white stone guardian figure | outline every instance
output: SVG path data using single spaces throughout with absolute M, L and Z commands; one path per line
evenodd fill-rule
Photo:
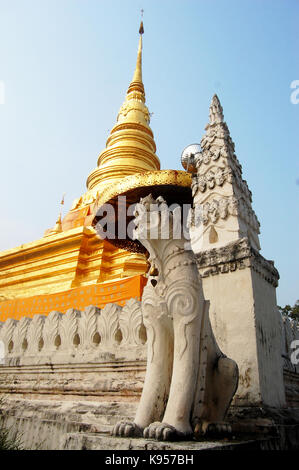
M 135 216 L 135 238 L 139 240 L 148 251 L 150 267 L 147 284 L 142 295 L 142 312 L 148 340 L 147 367 L 143 390 L 134 422 L 123 421 L 116 424 L 112 433 L 116 436 L 141 436 L 163 440 L 186 439 L 192 436 L 194 432 L 200 435 L 216 432 L 229 431 L 229 425 L 223 422 L 224 418 L 238 385 L 238 368 L 234 361 L 224 356 L 218 347 L 211 329 L 208 312 L 209 303 L 205 301 L 193 251 L 186 251 L 184 247 L 189 245 L 183 233 L 180 239 L 173 237 L 174 221 L 178 208 L 171 212 L 162 197 L 154 199 L 149 195 L 136 205 Z M 154 220 L 157 225 L 154 230 L 150 221 Z M 170 236 L 163 237 L 168 231 Z

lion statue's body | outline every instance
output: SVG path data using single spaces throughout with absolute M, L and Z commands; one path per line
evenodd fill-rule
M 180 208 L 171 211 L 161 196 L 155 200 L 149 195 L 136 205 L 134 235 L 148 250 L 150 266 L 147 285 L 144 289 L 141 303 L 144 321 L 147 331 L 148 344 L 147 367 L 143 390 L 134 422 L 118 422 L 113 429 L 113 435 L 130 436 L 141 436 L 165 440 L 190 437 L 194 434 L 205 434 L 210 430 L 227 431 L 228 427 L 223 420 L 238 385 L 238 369 L 236 363 L 223 355 L 216 343 L 209 320 L 209 302 L 205 300 L 193 250 L 185 250 L 188 243 L 182 230 L 179 237 L 174 238 L 174 229 L 177 225 Z

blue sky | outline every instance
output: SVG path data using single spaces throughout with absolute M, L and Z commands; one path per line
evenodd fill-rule
M 0 82 L 5 84 L 5 103 L 0 105 L 1 215 L 0 251 L 40 238 L 46 229 L 53 226 L 57 217 L 62 194 L 66 193 L 64 212 L 85 190 L 86 177 L 96 165 L 98 153 L 104 148 L 109 131 L 113 126 L 133 73 L 136 59 L 140 10 L 144 8 L 144 24 L 143 75 L 149 109 L 153 114 L 151 123 L 162 168 L 180 169 L 181 150 L 190 143 L 201 141 L 208 118 L 210 100 L 215 92 L 219 95 L 243 173 L 253 194 L 253 207 L 261 223 L 261 253 L 268 259 L 274 260 L 281 277 L 277 292 L 279 304 L 293 303 L 299 298 L 298 239 L 298 195 L 299 187 L 298 142 L 299 106 L 291 103 L 291 82 L 299 79 L 298 0 L 33 0 L 0 0 Z

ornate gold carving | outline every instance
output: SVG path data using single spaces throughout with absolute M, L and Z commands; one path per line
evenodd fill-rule
M 171 170 L 161 170 L 159 171 L 149 171 L 128 176 L 120 181 L 113 187 L 108 187 L 99 195 L 94 212 L 95 215 L 97 209 L 102 205 L 112 200 L 119 195 L 125 195 L 135 189 L 158 186 L 157 192 L 163 193 L 163 188 L 159 188 L 159 186 L 178 186 L 178 191 L 182 188 L 191 188 L 191 175 L 185 171 Z M 137 202 L 139 199 L 136 192 L 136 196 L 132 195 L 129 202 Z

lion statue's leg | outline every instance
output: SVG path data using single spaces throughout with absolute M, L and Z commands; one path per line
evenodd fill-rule
M 190 423 L 190 417 L 195 395 L 199 362 L 200 331 L 202 306 L 200 305 L 199 288 L 198 284 L 192 282 L 192 276 L 188 279 L 175 281 L 169 288 L 166 295 L 168 308 L 173 318 L 174 338 L 174 354 L 173 371 L 168 402 L 162 422 L 154 422 L 147 427 L 144 431 L 144 437 L 155 438 L 161 440 L 173 440 L 187 437 L 192 435 L 193 431 Z
M 148 345 L 147 358 L 147 369 L 143 389 L 134 422 L 123 421 L 116 424 L 113 429 L 112 433 L 116 436 L 142 436 L 144 428 L 154 421 L 161 420 L 163 416 L 168 398 L 172 371 L 173 359 L 173 335 L 172 320 L 168 316 L 166 310 L 161 304 L 160 299 L 156 301 L 155 295 L 150 287 L 145 289 L 142 301 L 142 308 L 145 325 L 147 329 L 147 341 Z

